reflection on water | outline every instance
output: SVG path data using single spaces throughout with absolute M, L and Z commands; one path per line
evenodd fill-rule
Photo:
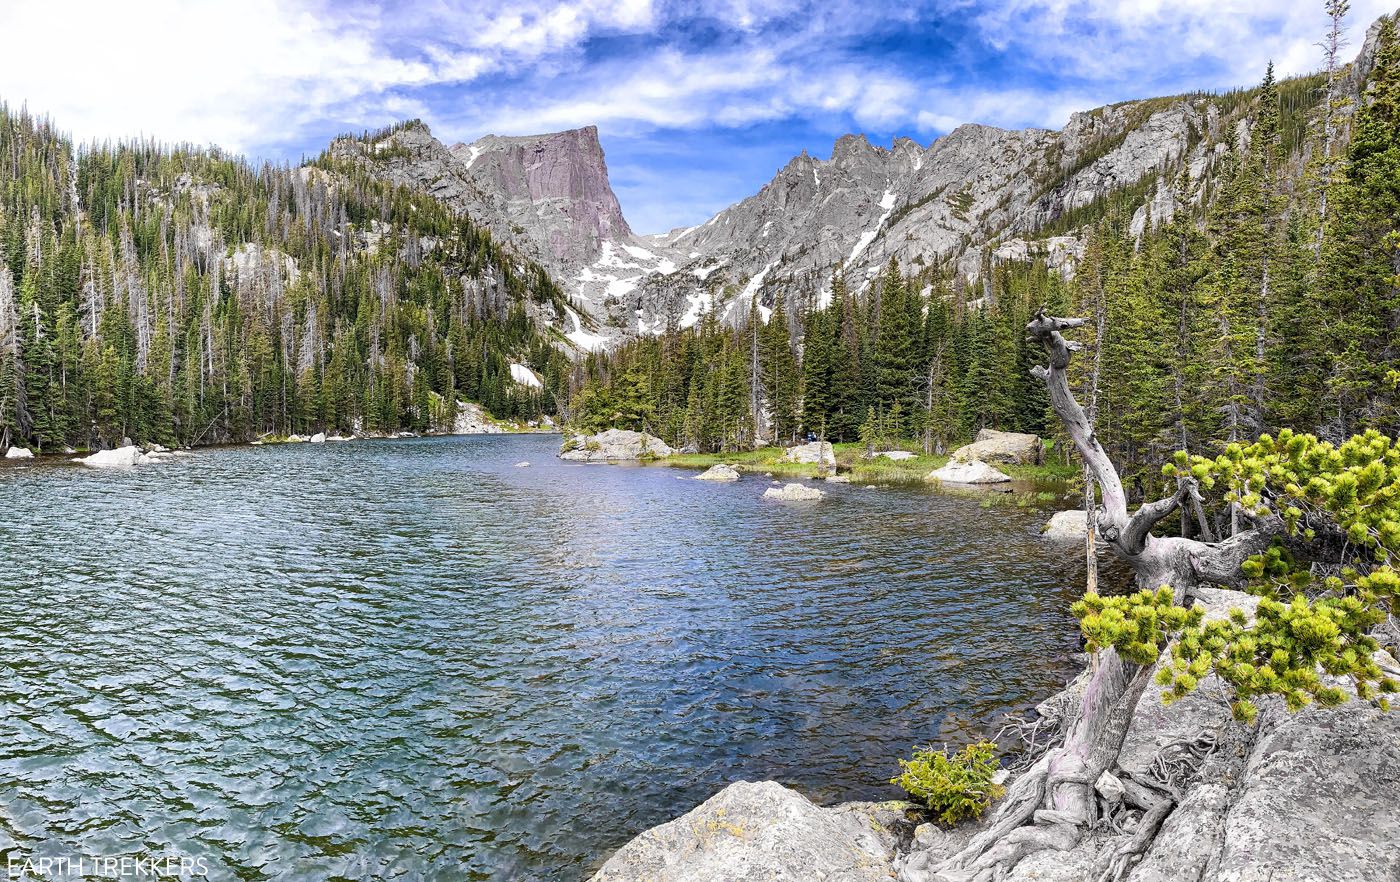
M 1070 556 L 1035 538 L 1044 513 L 922 491 L 835 486 L 820 505 L 793 506 L 761 500 L 762 479 L 713 486 L 676 469 L 565 464 L 554 459 L 555 436 L 467 438 L 228 449 L 122 472 L 35 465 L 0 470 L 0 727 L 0 855 L 202 855 L 213 879 L 580 879 L 632 834 L 686 810 L 732 780 L 778 778 L 825 802 L 888 795 L 894 759 L 915 743 L 957 736 L 964 725 L 1040 699 L 1065 681 L 1074 640 Z

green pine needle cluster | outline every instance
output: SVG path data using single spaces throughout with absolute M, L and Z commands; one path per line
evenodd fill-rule
M 1189 610 L 1175 604 L 1172 587 L 1163 586 L 1155 591 L 1142 590 L 1127 596 L 1105 596 L 1090 592 L 1070 607 L 1079 620 L 1090 653 L 1111 647 L 1128 660 L 1139 665 L 1153 665 L 1166 641 L 1185 628 L 1199 625 L 1205 609 L 1198 606 Z
M 1237 503 L 1256 516 L 1279 515 L 1293 534 L 1313 540 L 1324 526 L 1335 528 L 1353 546 L 1373 553 L 1387 563 L 1395 550 L 1400 550 L 1400 442 L 1371 429 L 1336 446 L 1314 436 L 1283 429 L 1276 437 L 1266 434 L 1251 444 L 1230 444 L 1219 457 L 1186 456 L 1183 452 L 1163 470 L 1170 477 L 1192 475 L 1207 489 L 1223 484 L 1226 502 Z M 1250 565 L 1247 575 L 1261 574 L 1259 566 L 1272 565 L 1277 573 L 1280 559 Z

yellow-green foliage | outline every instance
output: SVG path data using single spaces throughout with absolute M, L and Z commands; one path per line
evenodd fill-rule
M 1092 592 L 1072 606 L 1072 611 L 1080 620 L 1089 652 L 1095 652 L 1110 646 L 1126 659 L 1140 665 L 1153 664 L 1167 640 L 1185 627 L 1199 625 L 1205 610 L 1198 606 L 1190 610 L 1175 605 L 1172 588 L 1164 586 L 1155 592 L 1143 590 L 1128 596 L 1106 597 Z
M 998 769 L 995 744 L 985 741 L 968 745 L 956 754 L 949 755 L 946 749 L 936 750 L 932 748 L 916 749 L 911 760 L 899 760 L 902 771 L 891 783 L 900 786 L 916 800 L 923 804 L 943 822 L 950 825 L 980 816 L 994 799 L 1003 794 L 1003 788 L 991 780 Z
M 1237 503 L 1255 517 L 1278 516 L 1295 542 L 1348 544 L 1347 565 L 1338 575 L 1315 580 L 1309 568 L 1297 566 L 1286 549 L 1278 545 L 1245 561 L 1241 569 L 1251 592 L 1262 596 L 1254 622 L 1233 609 L 1228 620 L 1205 622 L 1202 608 L 1187 610 L 1175 604 L 1170 587 L 1120 598 L 1088 595 L 1073 607 L 1092 652 L 1110 645 L 1132 662 L 1151 665 L 1166 642 L 1176 638 L 1171 661 L 1156 674 L 1167 701 L 1187 695 L 1208 674 L 1215 673 L 1234 690 L 1234 715 L 1252 721 L 1257 711 L 1252 699 L 1260 695 L 1279 694 L 1294 711 L 1314 701 L 1329 707 L 1347 700 L 1349 692 L 1319 674 L 1351 679 L 1358 696 L 1386 708 L 1400 684 L 1386 677 L 1371 658 L 1379 644 L 1368 632 L 1391 612 L 1400 596 L 1400 575 L 1392 566 L 1400 541 L 1400 443 L 1371 430 L 1338 446 L 1286 430 L 1275 438 L 1265 435 L 1252 445 L 1231 444 L 1216 458 L 1180 455 L 1163 470 L 1168 477 L 1192 477 L 1207 489 L 1223 486 L 1226 501 Z
M 1400 443 L 1372 430 L 1334 446 L 1311 435 L 1282 430 L 1276 438 L 1266 434 L 1250 445 L 1230 444 L 1218 458 L 1178 455 L 1164 470 L 1168 477 L 1193 476 L 1207 489 L 1223 484 L 1226 502 L 1237 502 L 1256 515 L 1278 514 L 1292 533 L 1311 540 L 1324 521 L 1336 526 L 1352 544 L 1375 553 L 1380 564 L 1388 564 L 1400 544 Z
M 1234 609 L 1227 621 L 1212 621 L 1184 629 L 1172 650 L 1172 663 L 1158 671 L 1158 683 L 1169 688 L 1167 698 L 1182 697 L 1208 672 L 1213 671 L 1232 687 L 1236 698 L 1232 708 L 1239 719 L 1252 720 L 1257 711 L 1251 699 L 1264 694 L 1280 694 L 1292 711 L 1314 701 L 1330 707 L 1347 701 L 1348 691 L 1323 681 L 1318 672 L 1353 679 L 1359 698 L 1374 699 L 1386 709 L 1390 702 L 1382 696 L 1397 690 L 1396 682 L 1384 676 L 1371 657 L 1379 645 L 1364 632 L 1378 621 L 1376 610 L 1357 597 L 1324 598 L 1310 602 L 1300 594 L 1287 603 L 1265 598 L 1260 601 L 1255 622 L 1247 624 L 1244 614 Z

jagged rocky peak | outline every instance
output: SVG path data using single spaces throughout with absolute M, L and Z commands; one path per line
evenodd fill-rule
M 595 125 L 562 132 L 527 136 L 486 136 L 469 144 L 455 144 L 449 151 L 476 184 L 497 197 L 513 222 L 523 227 L 532 238 L 545 243 L 555 260 L 564 265 L 586 264 L 600 253 L 602 241 L 628 240 L 632 235 L 610 183 L 604 154 Z

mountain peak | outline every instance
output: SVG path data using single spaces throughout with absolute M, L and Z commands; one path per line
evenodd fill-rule
M 455 145 L 449 150 L 480 188 L 500 197 L 510 222 L 523 228 L 531 239 L 544 243 L 555 261 L 569 266 L 588 262 L 598 254 L 600 243 L 632 236 L 611 185 L 597 127 L 590 125 L 560 132 L 518 136 L 487 135 L 471 143 Z

